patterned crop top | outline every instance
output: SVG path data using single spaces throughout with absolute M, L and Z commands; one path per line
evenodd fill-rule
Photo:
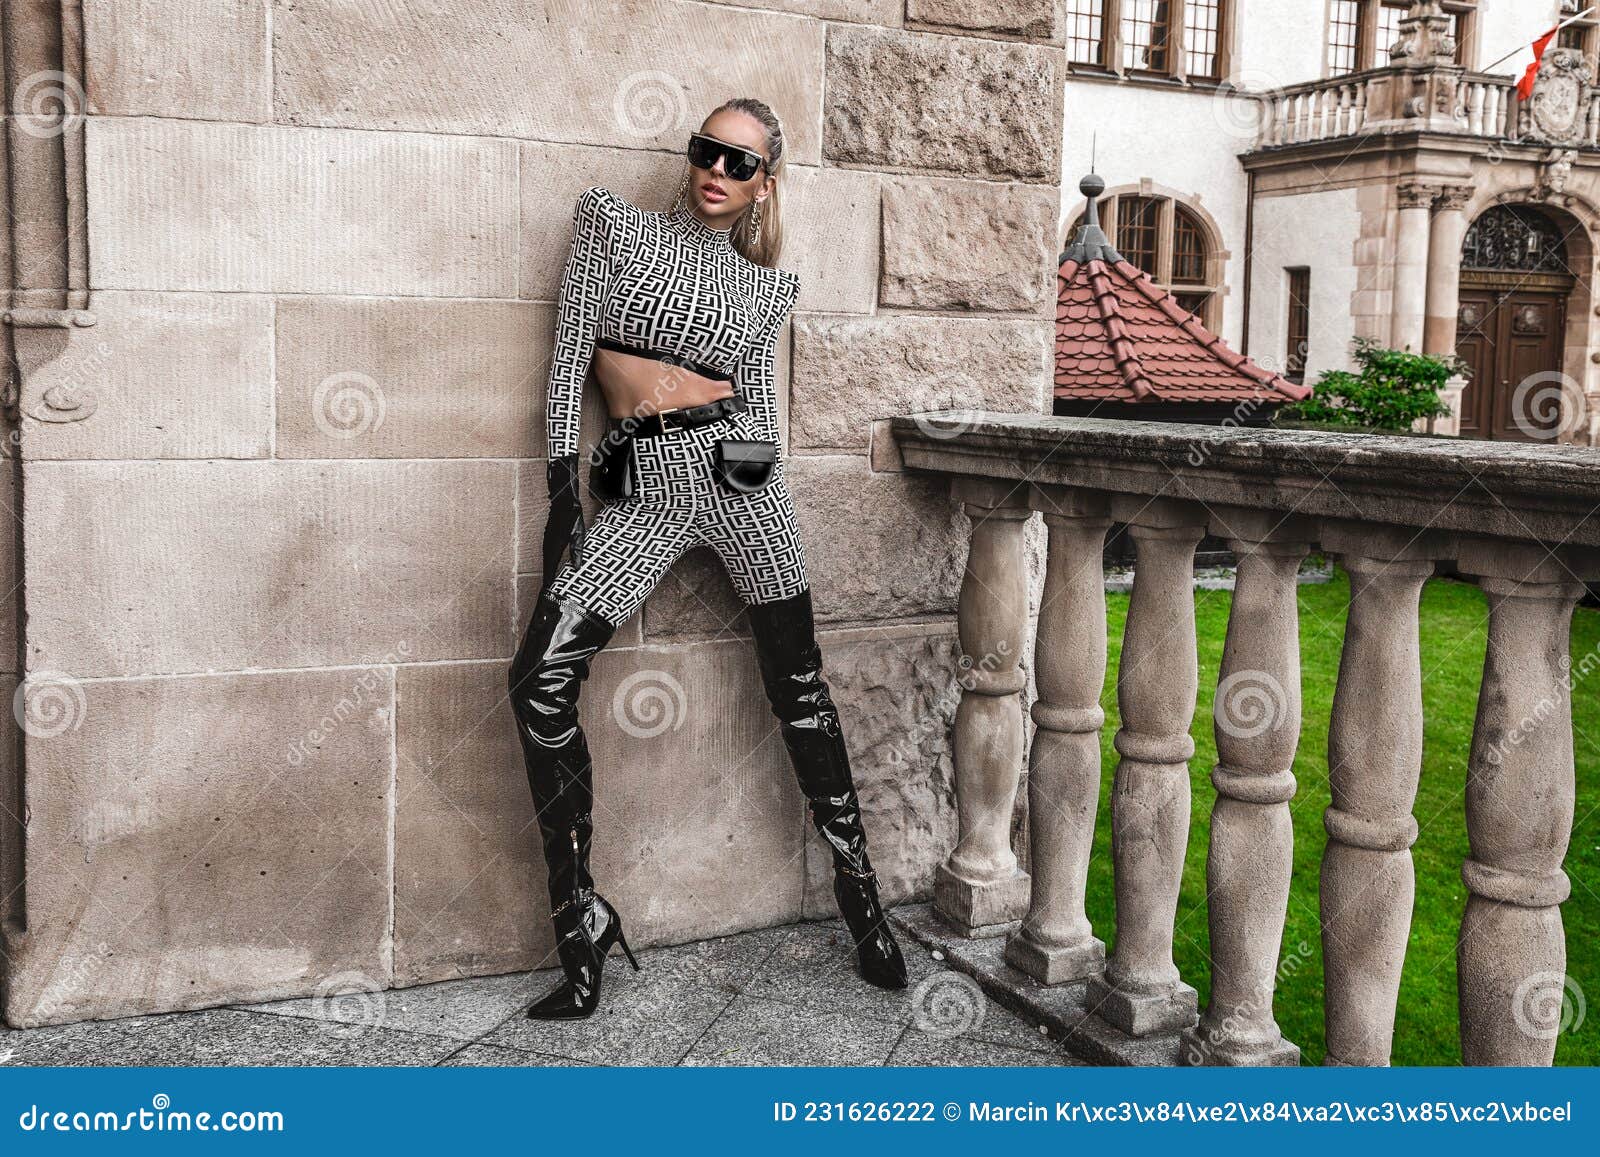
M 708 227 L 684 207 L 667 214 L 643 210 L 596 185 L 583 192 L 575 207 L 573 245 L 561 282 L 554 353 L 549 380 L 547 408 L 548 452 L 552 460 L 578 451 L 582 388 L 598 339 L 687 359 L 728 373 L 762 436 L 780 446 L 774 366 L 777 336 L 798 295 L 799 279 L 793 272 L 756 265 L 733 248 L 729 232 Z

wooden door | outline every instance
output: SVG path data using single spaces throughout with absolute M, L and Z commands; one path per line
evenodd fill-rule
M 1468 382 L 1462 398 L 1461 429 L 1462 436 L 1508 440 L 1548 441 L 1561 420 L 1560 406 L 1569 402 L 1561 397 L 1559 374 L 1562 368 L 1566 298 L 1558 294 L 1510 290 L 1462 289 L 1458 319 L 1457 353 L 1468 366 Z M 1518 398 L 1519 387 L 1541 373 L 1551 375 L 1546 382 L 1529 384 Z

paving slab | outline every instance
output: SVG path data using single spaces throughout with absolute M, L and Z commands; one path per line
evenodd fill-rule
M 905 1028 L 889 1021 L 871 1017 L 805 1008 L 762 997 L 740 995 L 729 1005 L 692 1048 L 681 1063 L 691 1066 L 846 1066 L 883 1065 Z

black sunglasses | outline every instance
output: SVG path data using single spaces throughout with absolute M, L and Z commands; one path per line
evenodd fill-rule
M 766 162 L 760 154 L 736 145 L 729 144 L 700 133 L 692 133 L 689 139 L 687 151 L 688 160 L 694 167 L 706 170 L 712 169 L 719 157 L 723 160 L 725 173 L 731 180 L 742 181 L 752 178 Z

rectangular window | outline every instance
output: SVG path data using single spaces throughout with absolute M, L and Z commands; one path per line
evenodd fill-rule
M 1310 268 L 1288 268 L 1288 310 L 1286 376 L 1291 382 L 1303 383 L 1309 347 L 1310 321 Z
M 1168 74 L 1171 70 L 1171 58 L 1169 50 L 1171 11 L 1169 0 L 1123 0 L 1122 30 L 1122 66 L 1129 71 Z
M 1327 52 L 1328 70 L 1331 75 L 1341 75 L 1357 70 L 1360 59 L 1360 35 L 1362 15 L 1360 0 L 1333 0 L 1330 8 Z
M 1220 79 L 1219 72 L 1222 7 L 1221 0 L 1187 0 L 1184 10 L 1184 62 L 1186 75 L 1191 78 Z
M 1132 264 L 1154 277 L 1157 273 L 1158 238 L 1161 202 L 1155 198 L 1132 196 L 1118 197 L 1117 208 L 1118 215 L 1116 248 Z
M 1391 49 L 1400 38 L 1400 22 L 1407 15 L 1409 4 L 1384 3 L 1379 9 L 1377 15 L 1377 33 L 1373 47 L 1373 57 L 1368 65 L 1372 67 L 1383 67 L 1391 62 Z
M 1068 62 L 1101 66 L 1105 64 L 1105 37 L 1104 0 L 1066 0 L 1066 41 Z

